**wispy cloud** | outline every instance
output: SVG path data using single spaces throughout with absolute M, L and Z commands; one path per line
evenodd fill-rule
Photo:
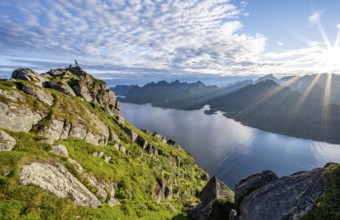
M 308 20 L 311 26 L 316 25 L 320 20 L 320 16 L 322 15 L 318 12 L 313 13 L 310 17 L 309 15 Z
M 18 0 L 0 2 L 0 48 L 3 55 L 22 55 L 51 57 L 64 57 L 103 63 L 114 63 L 118 65 L 151 67 L 178 70 L 207 70 L 224 71 L 228 65 L 251 60 L 263 51 L 266 39 L 260 34 L 253 36 L 238 33 L 244 25 L 237 19 L 244 14 L 245 1 L 237 6 L 226 0 L 203 1 L 197 0 L 186 1 L 178 0 L 153 1 L 147 0 L 128 1 L 108 0 L 97 1 L 93 0 L 82 1 L 78 0 L 69 1 L 57 0 L 53 1 L 35 0 L 30 1 Z
M 242 32 L 244 24 L 240 21 L 242 16 L 252 16 L 244 9 L 248 6 L 246 1 L 212 0 L 165 0 L 161 1 L 145 0 L 56 0 L 52 1 L 38 0 L 10 0 L 12 1 L 0 1 L 0 60 L 6 60 L 0 68 L 2 73 L 12 65 L 19 63 L 38 68 L 39 70 L 65 66 L 76 58 L 82 66 L 90 68 L 98 73 L 154 74 L 173 73 L 180 73 L 184 74 L 199 73 L 227 74 L 276 73 L 301 70 L 307 71 L 311 69 L 308 65 L 315 66 L 315 56 L 323 43 L 309 43 L 303 48 L 277 53 L 268 53 L 264 51 L 267 38 L 259 33 L 251 35 Z M 309 23 L 314 26 L 320 19 L 320 13 L 316 12 L 308 18 Z M 284 48 L 284 43 L 278 42 L 279 47 Z

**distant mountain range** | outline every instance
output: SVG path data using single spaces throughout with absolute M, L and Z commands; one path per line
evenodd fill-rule
M 190 83 L 175 81 L 170 83 L 163 81 L 156 83 L 149 83 L 142 87 L 136 86 L 117 86 L 113 89 L 116 93 L 126 96 L 119 101 L 140 104 L 150 103 L 154 106 L 187 110 L 200 109 L 205 105 L 209 104 L 211 108 L 210 113 L 217 111 L 222 111 L 227 116 L 250 126 L 273 132 L 280 133 L 292 136 L 336 143 L 340 143 L 340 136 L 337 134 L 340 129 L 340 91 L 336 88 L 340 88 L 340 76 L 333 74 L 308 75 L 300 77 L 290 76 L 279 79 L 270 74 L 260 78 L 254 82 L 251 80 L 241 81 L 224 88 L 219 88 L 216 86 L 206 86 L 202 82 Z

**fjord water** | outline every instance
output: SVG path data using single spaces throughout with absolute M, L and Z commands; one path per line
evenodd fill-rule
M 193 155 L 197 163 L 211 175 L 215 175 L 233 189 L 235 184 L 242 178 L 265 169 L 271 170 L 275 172 L 280 176 L 289 175 L 295 172 L 312 169 L 318 167 L 324 166 L 327 162 L 340 162 L 340 145 L 331 144 L 281 135 L 245 126 L 240 123 L 226 117 L 220 112 L 213 115 L 208 115 L 203 112 L 210 107 L 206 106 L 201 110 L 186 111 L 153 107 L 149 104 L 145 105 L 140 105 L 125 103 L 121 103 L 121 112 L 124 118 L 139 128 L 151 131 L 156 131 L 166 136 L 175 140 L 186 150 Z

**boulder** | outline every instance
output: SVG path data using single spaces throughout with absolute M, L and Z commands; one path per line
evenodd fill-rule
M 42 86 L 44 82 L 48 80 L 39 74 L 28 68 L 18 68 L 12 72 L 12 78 L 14 79 L 18 79 L 28 81 L 34 81 L 35 84 L 39 86 Z
M 45 117 L 42 112 L 40 115 L 37 111 L 34 111 L 29 108 L 23 108 L 22 105 L 14 103 L 7 104 L 2 102 L 0 102 L 0 127 L 6 129 L 18 132 L 26 132 L 30 131 L 32 127 L 36 124 L 44 117 Z
M 208 218 L 212 212 L 213 210 L 213 202 L 217 199 L 226 199 L 227 202 L 232 202 L 232 198 L 231 197 L 233 194 L 231 190 L 223 183 L 220 181 L 214 176 L 213 176 L 202 190 L 200 194 L 201 203 L 192 209 L 190 213 L 193 219 L 196 220 L 203 220 Z
M 8 91 L 10 90 L 6 90 L 0 89 L 0 96 L 1 94 L 4 98 L 9 100 L 13 102 L 26 102 L 26 100 L 25 96 L 14 90 Z
M 240 220 L 280 219 L 297 219 L 302 216 L 312 208 L 318 198 L 323 195 L 325 186 L 322 174 L 324 170 L 322 167 L 311 171 L 297 173 L 290 176 L 283 177 L 273 181 L 261 187 L 244 197 L 240 207 Z
M 64 145 L 60 144 L 56 144 L 58 145 L 53 146 L 50 151 L 52 153 L 58 156 L 63 157 L 67 157 L 69 156 L 68 153 L 67 149 Z
M 48 106 L 52 106 L 54 101 L 54 99 L 51 93 L 51 92 L 42 89 L 29 84 L 24 84 L 21 89 L 23 92 L 30 95 L 36 99 L 48 105 Z
M 24 165 L 20 174 L 20 178 L 19 183 L 23 185 L 35 185 L 49 192 L 54 194 L 60 198 L 71 198 L 76 205 L 81 206 L 85 206 L 98 207 L 101 203 L 94 194 L 89 191 L 81 182 L 69 173 L 67 169 L 62 165 L 58 163 L 53 165 L 35 162 L 30 164 Z
M 202 190 L 200 194 L 201 203 L 203 204 L 207 204 L 212 201 L 218 198 L 223 198 L 227 197 L 226 193 L 224 191 L 227 186 L 216 178 L 216 176 L 213 176 Z
M 76 95 L 82 97 L 85 101 L 89 102 L 93 101 L 93 99 L 92 95 L 87 87 L 88 86 L 83 85 L 79 83 L 78 83 L 74 85 L 73 84 L 72 88 Z
M 235 204 L 237 204 L 237 205 L 242 201 L 245 196 L 264 185 L 265 185 L 279 178 L 277 176 L 274 172 L 268 170 L 264 170 L 264 171 L 252 175 L 245 178 L 244 178 L 237 183 L 235 187 Z
M 11 136 L 4 131 L 0 130 L 0 152 L 3 151 L 11 151 L 14 147 L 16 143 L 16 140 Z
M 138 133 L 137 133 L 130 129 L 126 127 L 123 127 L 124 132 L 127 134 L 132 141 L 133 142 L 135 142 L 136 141 L 138 137 Z
M 53 89 L 61 92 L 67 95 L 72 96 L 76 96 L 76 95 L 72 89 L 67 83 L 60 81 L 49 81 L 44 84 L 44 87 Z
M 38 134 L 45 136 L 47 138 L 46 142 L 50 144 L 53 144 L 54 141 L 57 140 L 61 139 L 62 134 L 64 130 L 64 121 L 54 119 L 52 120 L 51 120 L 49 124 L 39 129 Z M 69 136 L 67 135 L 64 137 L 66 138 Z M 68 131 L 65 132 L 68 133 Z

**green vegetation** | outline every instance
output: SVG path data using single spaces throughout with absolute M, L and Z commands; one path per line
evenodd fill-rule
M 326 190 L 324 196 L 320 197 L 312 209 L 306 215 L 301 218 L 303 220 L 322 220 L 327 219 L 332 220 L 336 220 L 340 219 L 340 164 L 330 164 L 326 169 L 323 174 L 326 185 Z
M 60 199 L 36 186 L 22 186 L 18 184 L 20 167 L 30 161 L 51 162 L 59 162 L 65 165 L 69 171 L 95 194 L 97 189 L 89 183 L 87 179 L 76 171 L 75 167 L 66 160 L 49 153 L 50 145 L 38 141 L 43 138 L 32 133 L 12 132 L 6 131 L 18 141 L 13 151 L 0 153 L 0 219 L 40 219 L 49 216 L 45 219 L 75 219 L 79 216 L 90 219 L 169 219 L 182 213 L 185 199 L 198 200 L 191 195 L 192 191 L 200 190 L 204 183 L 196 177 L 202 171 L 195 165 L 192 169 L 192 163 L 179 168 L 173 167 L 169 168 L 167 159 L 162 156 L 154 158 L 150 155 L 145 154 L 141 148 L 135 144 L 125 145 L 129 152 L 128 156 L 120 152 L 111 145 L 104 147 L 91 145 L 79 139 L 73 138 L 57 141 L 66 146 L 71 157 L 79 162 L 88 174 L 93 175 L 100 182 L 116 183 L 116 197 L 122 205 L 111 207 L 105 204 L 96 209 L 87 207 L 76 207 L 70 199 Z M 166 181 L 172 178 L 177 180 L 179 184 L 175 188 L 183 193 L 182 198 L 177 197 L 163 200 L 158 204 L 150 197 L 157 178 Z M 102 152 L 113 159 L 107 164 L 103 159 L 92 156 L 93 152 Z M 180 156 L 177 148 L 172 152 L 172 146 L 161 144 L 164 150 L 168 149 L 169 154 Z M 183 150 L 182 155 L 189 157 Z M 183 161 L 190 160 L 183 157 Z M 183 176 L 176 176 L 180 172 Z M 153 169 L 157 166 L 161 169 Z
M 208 175 L 198 167 L 191 155 L 182 149 L 159 141 L 152 136 L 139 130 L 127 122 L 120 124 L 119 117 L 108 115 L 102 105 L 92 102 L 85 102 L 79 97 L 72 97 L 52 89 L 38 87 L 31 82 L 21 80 L 11 81 L 0 80 L 0 89 L 4 91 L 5 96 L 0 94 L 0 101 L 18 107 L 26 108 L 36 112 L 43 113 L 44 117 L 30 132 L 15 132 L 2 129 L 18 141 L 11 152 L 0 152 L 0 220 L 5 219 L 109 219 L 187 219 L 186 208 L 187 203 L 198 203 L 198 198 L 196 197 L 206 183 L 201 177 Z M 88 175 L 95 177 L 99 184 L 113 184 L 115 189 L 115 198 L 121 204 L 113 207 L 108 204 L 110 197 L 98 208 L 76 206 L 71 199 L 62 199 L 36 186 L 24 186 L 19 183 L 21 169 L 23 165 L 33 162 L 48 163 L 52 164 L 61 163 L 74 176 L 95 195 L 99 196 L 98 188 L 88 180 Z M 54 144 L 62 144 L 66 146 L 69 153 L 69 157 L 77 161 L 84 169 L 84 173 L 79 172 L 76 164 L 71 163 L 69 159 L 57 156 L 49 152 L 52 146 L 45 142 L 45 137 L 38 135 L 41 129 L 51 124 L 53 120 L 57 120 L 74 125 L 84 125 L 87 131 L 97 134 L 102 134 L 101 123 L 105 124 L 113 135 L 118 136 L 108 142 L 107 146 L 95 146 L 75 137 L 56 141 Z M 49 106 L 37 100 L 32 96 L 21 91 L 25 84 L 53 95 L 53 105 Z M 131 140 L 123 127 L 137 133 L 142 138 L 148 141 L 152 148 L 158 150 L 158 154 L 152 154 Z M 65 83 L 70 78 L 76 83 L 86 83 L 73 74 L 64 71 L 63 76 L 49 77 L 47 78 Z M 103 82 L 85 74 L 90 84 L 89 88 L 104 94 Z M 170 196 L 157 202 L 152 196 L 162 186 L 167 186 L 165 194 Z M 126 154 L 116 149 L 115 144 L 122 146 L 127 150 Z M 14 93 L 19 94 L 18 101 L 5 95 Z M 94 152 L 102 152 L 105 156 L 101 158 L 93 157 Z M 104 161 L 104 157 L 112 157 L 109 162 Z

